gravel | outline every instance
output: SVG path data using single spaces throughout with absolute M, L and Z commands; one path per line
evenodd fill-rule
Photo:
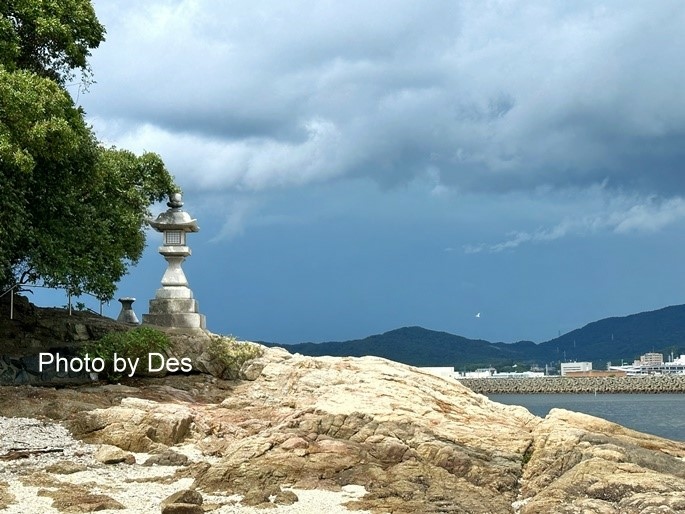
M 86 444 L 73 438 L 65 427 L 58 423 L 33 419 L 0 417 L 0 459 L 12 451 L 36 451 L 27 458 L 0 461 L 0 481 L 9 484 L 8 492 L 14 497 L 14 502 L 2 511 L 6 514 L 22 514 L 29 512 L 40 514 L 48 514 L 61 512 L 52 507 L 52 498 L 37 495 L 42 488 L 54 489 L 49 484 L 41 488 L 33 485 L 36 476 L 44 476 L 46 467 L 67 461 L 85 466 L 85 470 L 67 474 L 50 474 L 51 479 L 59 482 L 59 487 L 81 486 L 86 485 L 90 493 L 108 495 L 127 507 L 122 510 L 101 510 L 102 514 L 159 514 L 161 501 L 176 491 L 189 488 L 193 483 L 193 478 L 183 478 L 170 483 L 145 480 L 170 477 L 179 468 L 168 466 L 141 466 L 149 454 L 136 454 L 136 464 L 103 465 L 95 460 L 93 455 L 99 446 Z M 341 492 L 291 489 L 300 499 L 293 505 L 281 506 L 268 510 L 277 514 L 304 514 L 311 513 L 350 514 L 342 503 L 361 497 L 365 494 L 364 488 L 359 486 L 345 486 Z M 226 496 L 203 494 L 205 503 L 213 503 L 223 505 L 212 512 L 218 514 L 263 514 L 266 510 L 240 506 L 240 496 Z M 205 457 L 192 445 L 186 445 L 174 449 L 189 456 L 191 460 L 213 461 Z M 43 450 L 62 450 L 54 452 L 37 452 Z M 354 511 L 362 514 L 369 511 Z

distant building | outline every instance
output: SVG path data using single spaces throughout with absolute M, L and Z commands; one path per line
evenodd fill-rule
M 640 356 L 639 365 L 642 366 L 661 366 L 664 362 L 663 358 L 663 354 L 654 352 L 650 352 Z
M 455 379 L 455 372 L 454 367 L 420 367 L 419 369 L 430 374 L 443 378 L 448 379 Z
M 496 369 L 492 367 L 487 368 L 481 368 L 474 370 L 476 371 L 461 373 L 455 373 L 455 378 L 490 378 L 496 373 Z
M 649 352 L 643 355 L 631 365 L 619 366 L 610 366 L 609 370 L 624 370 L 629 376 L 640 375 L 647 375 L 676 374 L 685 375 L 685 355 L 680 355 L 679 357 L 668 362 L 664 362 L 662 353 Z
M 561 363 L 561 376 L 566 376 L 570 372 L 587 372 L 592 370 L 592 362 L 571 362 L 567 363 Z
M 680 355 L 679 357 L 673 360 L 673 364 L 680 365 L 685 365 L 685 355 Z

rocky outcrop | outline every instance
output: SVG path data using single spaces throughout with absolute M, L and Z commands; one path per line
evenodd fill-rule
M 171 343 L 169 349 L 165 351 L 166 358 L 189 359 L 194 372 L 204 373 L 226 380 L 234 380 L 238 379 L 253 380 L 257 378 L 265 364 L 258 358 L 262 352 L 262 346 L 246 341 L 238 341 L 231 337 L 220 336 L 202 329 L 184 329 L 161 327 L 156 327 L 168 335 Z
M 0 299 L 0 354 L 13 356 L 34 354 L 47 349 L 77 347 L 87 341 L 99 339 L 109 332 L 128 330 L 131 326 L 97 314 L 91 311 L 72 310 L 71 316 L 65 308 L 44 308 L 33 306 L 26 297 L 15 295 L 13 319 L 10 319 L 9 304 L 7 298 Z
M 189 460 L 187 456 L 176 452 L 171 449 L 167 449 L 152 455 L 144 461 L 143 466 L 185 466 L 189 464 Z
M 455 382 L 444 380 L 417 369 L 378 358 L 310 358 L 273 348 L 241 367 L 244 381 L 222 381 L 207 375 L 175 376 L 131 380 L 122 386 L 95 386 L 57 391 L 41 390 L 39 399 L 32 388 L 7 388 L 0 397 L 0 414 L 6 414 L 10 405 L 20 404 L 24 416 L 49 413 L 67 420 L 73 433 L 89 443 L 111 444 L 128 451 L 156 452 L 158 465 L 172 465 L 180 452 L 169 447 L 191 447 L 200 459 L 174 472 L 174 476 L 194 479 L 191 489 L 207 496 L 241 494 L 243 504 L 270 506 L 298 501 L 302 489 L 346 490 L 357 486 L 366 494 L 349 502 L 347 507 L 375 512 L 564 513 L 685 512 L 685 444 L 635 432 L 596 418 L 555 409 L 542 420 L 521 407 L 499 405 Z M 176 501 L 171 508 L 198 510 L 197 504 Z M 45 410 L 45 404 L 56 402 L 62 397 L 62 410 Z
M 522 471 L 522 456 L 532 441 L 530 426 L 539 420 L 522 408 L 497 405 L 459 385 L 380 358 L 313 358 L 296 356 L 274 349 L 269 351 L 268 362 L 255 381 L 238 386 L 231 396 L 196 422 L 198 430 L 204 431 L 203 443 L 225 455 L 222 462 L 207 469 L 197 480 L 196 487 L 211 491 L 229 491 L 245 494 L 254 489 L 266 489 L 288 484 L 297 486 L 338 488 L 350 484 L 364 485 L 369 492 L 362 506 L 423 511 L 429 505 L 435 508 L 454 502 L 455 492 L 459 491 L 460 503 L 488 512 L 507 512 L 517 496 L 517 483 Z
M 121 510 L 125 508 L 123 504 L 106 495 L 100 494 L 94 494 L 89 491 L 87 487 L 80 487 L 76 487 L 40 489 L 37 495 L 53 498 L 52 507 L 56 509 L 60 512 L 69 513 L 89 513 L 106 510 Z
M 615 514 L 636 514 L 650 512 L 671 513 L 685 511 L 685 463 L 682 459 L 685 445 L 643 434 L 591 416 L 558 409 L 554 409 L 533 431 L 533 444 L 529 450 L 529 460 L 523 476 L 521 496 L 527 500 L 521 510 L 522 514 L 601 512 Z

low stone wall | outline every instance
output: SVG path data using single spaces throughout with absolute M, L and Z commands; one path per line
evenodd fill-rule
M 58 385 L 91 382 L 90 373 L 82 372 L 77 373 L 58 370 L 52 365 L 40 371 L 38 353 L 47 352 L 69 358 L 76 356 L 79 348 L 87 342 L 97 340 L 109 332 L 117 330 L 128 330 L 132 326 L 92 313 L 74 311 L 70 317 L 65 309 L 35 307 L 24 297 L 15 295 L 14 318 L 10 319 L 10 307 L 6 296 L 0 302 L 0 385 Z
M 21 356 L 16 356 L 0 355 L 0 385 L 54 385 L 81 384 L 91 382 L 92 378 L 89 373 L 83 372 L 77 372 L 62 370 L 58 371 L 54 365 L 50 366 L 46 366 L 41 370 L 39 364 L 39 359 L 37 355 Z M 71 358 L 77 354 L 69 349 L 65 349 L 60 353 L 50 349 L 50 353 L 59 353 L 61 357 Z
M 517 378 L 499 378 L 459 379 L 460 383 L 477 393 L 486 394 L 542 394 L 567 393 L 685 393 L 685 375 L 650 375 L 634 377 L 561 377 Z

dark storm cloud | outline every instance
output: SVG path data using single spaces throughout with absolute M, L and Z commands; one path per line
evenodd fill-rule
M 389 187 L 427 176 L 441 185 L 464 191 L 505 191 L 552 187 L 585 187 L 603 182 L 611 188 L 678 194 L 685 192 L 685 180 L 680 179 L 685 155 L 685 74 L 685 5 L 681 2 L 458 2 L 213 2 L 207 1 L 95 4 L 109 31 L 109 40 L 95 56 L 95 73 L 101 83 L 86 105 L 97 127 L 113 140 L 129 146 L 159 149 L 180 175 L 201 166 L 203 187 L 258 189 L 320 181 L 349 176 L 366 176 Z

